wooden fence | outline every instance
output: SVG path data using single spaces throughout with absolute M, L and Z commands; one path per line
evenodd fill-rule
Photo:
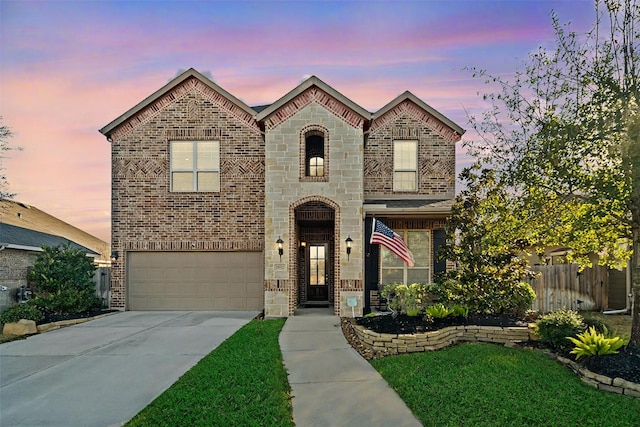
M 579 272 L 577 264 L 564 264 L 560 265 L 535 266 L 530 269 L 538 273 L 538 278 L 529 281 L 536 294 L 536 299 L 533 304 L 533 309 L 546 313 L 562 308 L 577 310 L 587 310 L 602 311 L 608 307 L 608 271 L 606 267 L 596 266 Z

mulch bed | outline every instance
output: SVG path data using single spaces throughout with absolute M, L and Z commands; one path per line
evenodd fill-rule
M 375 332 L 391 334 L 408 333 L 416 333 L 437 330 L 447 326 L 466 325 L 491 326 L 527 326 L 528 320 L 507 316 L 485 315 L 475 315 L 464 318 L 455 318 L 435 319 L 433 323 L 424 322 L 421 317 L 398 316 L 394 318 L 390 315 L 359 319 L 342 318 L 342 329 L 346 339 L 359 354 L 366 359 L 371 359 L 387 356 L 385 352 L 375 351 L 362 344 L 353 329 L 353 324 L 357 323 Z M 592 372 L 612 378 L 621 378 L 640 385 L 640 349 L 627 347 L 620 348 L 618 354 L 602 356 L 581 357 L 577 362 Z M 538 341 L 521 342 L 522 347 L 532 347 L 551 351 Z M 575 360 L 574 355 L 563 354 L 564 357 Z
M 61 321 L 78 319 L 89 318 L 109 313 L 115 312 L 118 310 L 98 310 L 94 311 L 80 313 L 70 314 L 45 314 L 43 319 L 35 323 L 38 325 L 46 324 Z

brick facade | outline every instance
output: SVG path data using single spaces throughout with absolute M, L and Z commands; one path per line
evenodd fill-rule
M 412 109 L 395 113 L 393 120 L 389 120 L 371 132 L 365 145 L 364 154 L 364 192 L 365 198 L 374 198 L 394 195 L 393 186 L 393 144 L 395 140 L 418 140 L 418 182 L 417 191 L 411 194 L 426 196 L 439 199 L 452 199 L 455 195 L 455 141 L 445 139 L 426 124 L 411 114 Z
M 264 250 L 264 141 L 257 128 L 239 119 L 237 111 L 232 111 L 215 97 L 209 97 L 190 79 L 173 91 L 180 96 L 164 104 L 161 109 L 119 138 L 112 136 L 112 249 L 122 254 L 112 268 L 111 307 L 126 308 L 126 252 L 133 250 L 192 251 L 213 250 L 237 250 L 260 251 Z M 178 140 L 220 140 L 220 193 L 184 193 L 170 192 L 170 174 L 169 143 Z
M 38 255 L 36 252 L 6 248 L 0 251 L 0 286 L 6 287 L 7 291 L 0 291 L 0 312 L 10 305 L 16 302 L 16 294 L 17 288 L 27 284 L 27 275 L 29 268 L 33 266 Z
M 111 307 L 127 309 L 127 251 L 260 251 L 264 257 L 264 299 L 266 316 L 290 316 L 307 297 L 303 282 L 300 237 L 311 232 L 310 220 L 299 220 L 297 210 L 317 205 L 331 213 L 331 220 L 318 222 L 327 234 L 332 285 L 327 296 L 337 315 L 362 315 L 365 303 L 364 269 L 365 255 L 364 205 L 368 199 L 401 197 L 445 200 L 453 198 L 455 181 L 455 144 L 462 130 L 411 95 L 392 101 L 379 116 L 363 109 L 313 76 L 269 107 L 254 111 L 191 68 L 101 130 L 112 144 L 112 249 L 121 255 L 112 267 Z M 220 192 L 170 192 L 170 142 L 220 140 Z M 409 196 L 393 192 L 393 142 L 397 138 L 418 140 L 418 189 Z M 305 137 L 310 134 L 324 136 L 324 177 L 305 177 Z M 442 226 L 443 215 L 439 221 L 431 215 L 429 227 Z M 347 259 L 345 241 L 348 236 L 354 243 Z M 279 237 L 284 241 L 282 257 L 278 252 L 276 241 Z M 412 220 L 427 218 L 417 211 Z

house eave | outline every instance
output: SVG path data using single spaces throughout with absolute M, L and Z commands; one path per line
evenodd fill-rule
M 380 205 L 363 205 L 363 217 L 372 216 L 383 216 L 406 217 L 411 217 L 440 218 L 449 216 L 451 213 L 451 209 L 443 208 L 434 209 L 422 208 L 387 208 L 386 205 L 378 204 Z

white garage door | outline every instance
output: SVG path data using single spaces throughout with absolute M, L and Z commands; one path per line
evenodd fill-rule
M 133 310 L 259 310 L 263 309 L 263 254 L 259 252 L 129 252 L 127 260 L 127 281 L 128 309 Z

